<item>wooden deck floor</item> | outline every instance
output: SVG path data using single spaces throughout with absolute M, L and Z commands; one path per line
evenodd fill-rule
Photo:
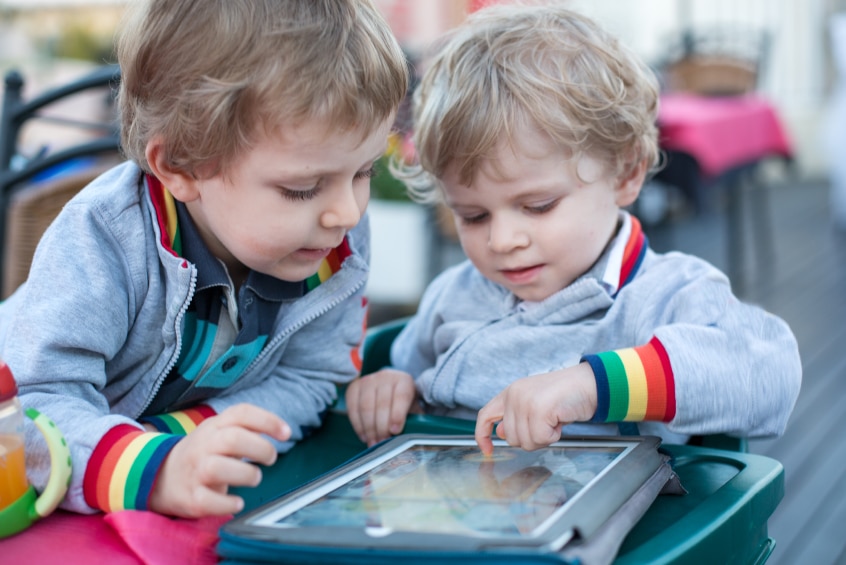
M 779 460 L 785 466 L 785 496 L 769 523 L 770 534 L 776 541 L 776 547 L 767 565 L 846 563 L 846 435 L 838 430 L 846 424 L 846 250 L 846 234 L 833 231 L 828 220 L 828 185 L 822 181 L 770 186 L 770 212 L 773 228 L 774 260 L 767 266 L 755 265 L 751 248 L 745 271 L 747 284 L 743 299 L 758 304 L 787 320 L 797 337 L 803 364 L 803 387 L 786 432 L 781 438 L 750 441 L 750 450 Z M 725 216 L 719 212 L 678 222 L 652 233 L 653 248 L 671 247 L 699 255 L 726 270 L 728 253 L 725 232 Z

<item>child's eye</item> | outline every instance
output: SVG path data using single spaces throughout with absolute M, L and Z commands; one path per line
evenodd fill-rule
M 305 201 L 313 199 L 319 192 L 319 186 L 308 190 L 293 190 L 282 187 L 280 190 L 283 197 L 290 201 Z
M 525 208 L 529 213 L 536 214 L 542 214 L 550 211 L 555 208 L 560 201 L 560 199 L 556 199 L 542 204 L 537 205 L 527 206 Z
M 370 179 L 374 178 L 379 174 L 375 166 L 374 166 L 362 171 L 357 172 L 354 177 L 356 180 L 365 179 Z
M 480 224 L 487 220 L 489 214 L 485 213 L 480 213 L 480 214 L 461 216 L 460 217 L 462 223 L 470 225 L 476 224 Z

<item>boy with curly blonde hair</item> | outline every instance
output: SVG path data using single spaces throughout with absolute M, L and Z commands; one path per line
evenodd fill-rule
M 624 210 L 636 200 L 647 174 L 660 162 L 657 138 L 658 82 L 650 69 L 618 41 L 588 18 L 556 5 L 491 7 L 477 12 L 442 41 L 415 95 L 414 136 L 419 165 L 405 171 L 414 196 L 425 202 L 442 200 L 454 215 L 458 236 L 468 260 L 442 273 L 425 291 L 418 311 L 392 345 L 391 367 L 352 382 L 345 394 L 351 421 L 362 440 L 371 444 L 401 431 L 407 413 L 420 405 L 425 412 L 477 420 L 476 439 L 483 451 L 490 454 L 492 428 L 510 444 L 531 450 L 556 440 L 563 434 L 649 433 L 678 444 L 697 434 L 773 435 L 782 433 L 799 391 L 802 372 L 796 340 L 783 320 L 736 299 L 725 275 L 701 259 L 679 253 L 658 254 L 652 251 L 637 219 Z

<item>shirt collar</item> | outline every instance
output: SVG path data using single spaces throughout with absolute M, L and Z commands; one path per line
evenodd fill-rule
M 648 247 L 648 241 L 637 218 L 626 212 L 621 212 L 621 225 L 616 235 L 608 248 L 604 269 L 599 281 L 612 297 L 617 294 L 622 287 L 633 279 L 639 269 Z

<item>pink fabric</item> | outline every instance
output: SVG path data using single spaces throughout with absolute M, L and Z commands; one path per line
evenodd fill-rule
M 791 157 L 792 153 L 791 143 L 774 108 L 765 98 L 755 94 L 726 97 L 707 97 L 678 93 L 661 96 L 658 124 L 660 131 L 662 148 L 684 152 L 695 158 L 705 176 L 716 176 L 733 167 L 753 162 L 769 156 Z
M 230 517 L 218 517 L 196 520 L 174 519 L 150 512 L 136 511 L 123 511 L 106 514 L 82 515 L 59 510 L 47 518 L 37 522 L 24 532 L 0 541 L 0 554 L 4 563 L 62 563 L 67 565 L 101 563 L 111 565 L 137 565 L 141 564 L 160 565 L 193 564 L 204 565 L 217 563 L 216 547 L 219 529 Z

